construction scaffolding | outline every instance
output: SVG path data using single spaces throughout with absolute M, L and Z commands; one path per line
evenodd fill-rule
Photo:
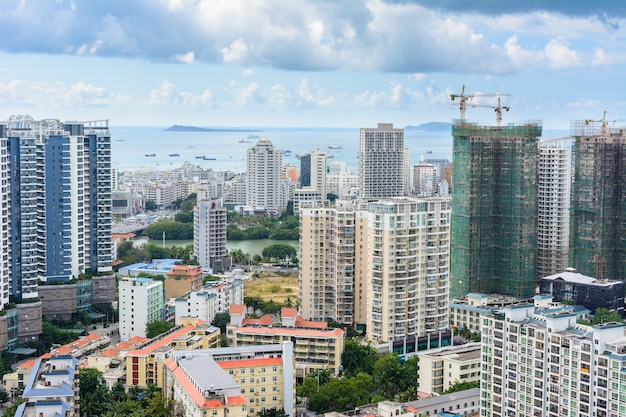
M 626 129 L 609 127 L 606 120 L 578 120 L 572 122 L 570 127 L 574 142 L 573 148 L 574 172 L 571 197 L 570 226 L 570 262 L 580 273 L 600 279 L 610 279 L 626 281 Z
M 532 296 L 535 291 L 536 259 L 537 190 L 538 174 L 537 167 L 539 138 L 542 132 L 541 123 L 536 121 L 517 125 L 499 126 L 483 126 L 462 120 L 453 123 L 453 154 L 451 238 L 451 297 L 461 297 L 471 292 L 496 293 L 522 297 Z

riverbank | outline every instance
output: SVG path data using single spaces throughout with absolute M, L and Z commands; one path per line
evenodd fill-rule
M 299 251 L 299 241 L 288 241 L 268 239 L 258 239 L 260 240 L 228 241 L 227 241 L 226 246 L 228 251 L 238 249 L 242 250 L 242 252 L 250 254 L 251 256 L 260 255 L 265 247 L 277 244 L 287 244 Z M 149 242 L 166 247 L 170 247 L 175 246 L 184 247 L 189 244 L 193 244 L 193 240 L 165 240 L 164 246 L 162 240 L 152 240 L 144 236 L 140 236 L 133 239 L 133 245 L 137 247 Z

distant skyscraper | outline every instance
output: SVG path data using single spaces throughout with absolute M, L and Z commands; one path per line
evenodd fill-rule
M 574 178 L 572 188 L 570 227 L 570 262 L 580 273 L 600 279 L 612 279 L 626 281 L 626 128 L 609 128 L 604 121 L 573 121 L 571 134 L 574 139 Z
M 359 197 L 368 200 L 373 200 L 381 198 L 404 196 L 408 192 L 409 174 L 409 151 L 404 146 L 404 129 L 394 129 L 393 124 L 379 123 L 377 128 L 360 128 L 359 163 Z
M 572 170 L 571 149 L 572 141 L 568 138 L 560 138 L 540 142 L 538 202 L 537 239 L 537 274 L 538 278 L 562 272 L 569 266 L 568 261 L 570 198 L 571 174 Z
M 194 209 L 194 252 L 198 261 L 203 268 L 211 268 L 213 271 L 224 270 L 230 265 L 225 265 L 225 258 L 227 253 L 226 246 L 226 234 L 227 216 L 226 209 L 222 204 L 220 200 L 204 200 L 198 199 L 196 207 Z M 199 190 L 198 196 L 203 193 Z
M 415 195 L 423 197 L 429 197 L 434 195 L 437 190 L 437 178 L 434 164 L 419 163 L 413 166 L 413 187 Z
M 112 271 L 111 212 L 111 138 L 107 121 L 62 123 L 52 119 L 36 121 L 27 116 L 11 118 L 7 123 L 8 150 L 12 196 L 10 202 L 11 217 L 12 275 L 12 293 L 27 298 L 37 297 L 37 280 L 66 281 L 83 273 L 88 269 L 96 273 Z
M 263 137 L 257 141 L 254 147 L 248 149 L 247 154 L 246 200 L 246 205 L 256 208 L 264 208 L 268 213 L 275 214 L 280 214 L 286 209 L 286 200 L 283 195 L 284 191 L 281 182 L 282 151 L 276 149 L 268 138 Z
M 301 188 L 308 188 L 316 190 L 325 198 L 326 196 L 326 182 L 327 160 L 327 154 L 318 149 L 300 156 L 300 184 Z
M 453 152 L 452 205 L 451 260 L 451 297 L 461 297 L 471 292 L 494 293 L 526 297 L 534 295 L 536 276 L 536 228 L 538 175 L 537 170 L 538 140 L 541 134 L 541 125 L 537 123 L 493 127 L 476 125 L 460 121 L 453 125 Z
M 0 249 L 3 256 L 0 260 L 0 309 L 9 303 L 9 297 L 12 286 L 12 277 L 11 268 L 13 259 L 12 248 L 12 212 L 10 209 L 11 200 L 10 173 L 10 163 L 4 155 L 0 161 L 0 202 L 2 206 L 2 210 L 0 220 L 0 224 L 2 232 L 0 236 Z M 7 131 L 6 126 L 0 124 L 0 154 L 7 155 L 8 146 Z

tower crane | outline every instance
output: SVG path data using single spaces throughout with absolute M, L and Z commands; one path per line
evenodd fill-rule
M 494 108 L 497 114 L 498 125 L 499 127 L 501 123 L 501 119 L 502 109 L 509 111 L 511 107 L 504 107 L 500 105 L 500 97 L 505 96 L 510 96 L 510 94 L 504 94 L 506 93 L 498 94 L 465 94 L 465 85 L 463 85 L 461 94 L 451 94 L 450 97 L 453 102 L 458 98 L 460 102 L 451 104 L 455 105 L 459 104 L 460 112 L 460 120 L 463 121 L 465 120 L 465 111 L 467 106 L 474 107 L 481 107 Z M 468 101 L 475 97 L 498 97 L 498 105 L 496 106 L 484 105 L 468 103 Z
M 607 122 L 606 117 L 607 111 L 604 111 L 602 120 L 598 120 L 586 119 L 584 120 L 585 125 L 589 125 L 591 123 L 601 123 L 601 133 L 602 135 L 606 135 L 607 129 Z M 613 119 L 612 123 L 616 123 L 618 121 Z

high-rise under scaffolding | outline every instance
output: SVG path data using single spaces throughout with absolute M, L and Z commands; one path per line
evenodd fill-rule
M 529 122 L 521 125 L 495 126 L 482 126 L 461 120 L 455 122 L 452 129 L 453 141 L 452 210 L 451 225 L 451 297 L 461 297 L 471 292 L 494 293 L 525 297 L 532 296 L 535 289 L 536 257 L 537 172 L 538 144 L 542 131 L 541 122 Z
M 570 262 L 580 273 L 600 279 L 612 279 L 626 281 L 626 128 L 609 128 L 605 121 L 572 121 L 571 134 L 574 138 L 573 156 L 574 160 L 574 177 L 571 196 L 570 237 Z

